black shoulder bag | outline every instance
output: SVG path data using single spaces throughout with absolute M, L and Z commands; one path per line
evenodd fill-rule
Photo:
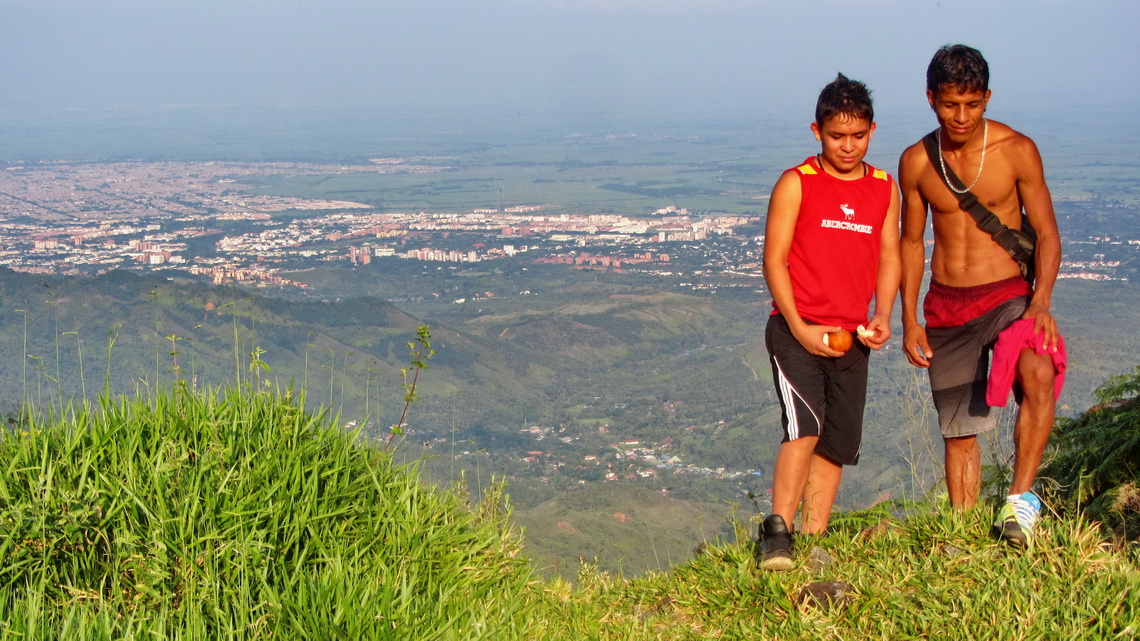
M 986 232 L 1018 263 L 1023 277 L 1030 283 L 1034 282 L 1035 268 L 1034 254 L 1036 243 L 1036 235 L 1026 216 L 1022 211 L 1021 229 L 1014 229 L 1003 224 L 997 216 L 978 200 L 974 194 L 966 189 L 965 185 L 955 173 L 943 162 L 939 155 L 937 136 L 940 130 L 935 130 L 922 139 L 929 158 L 936 170 L 943 166 L 946 172 L 942 175 L 944 181 L 958 199 L 961 208 L 974 218 L 979 228 Z

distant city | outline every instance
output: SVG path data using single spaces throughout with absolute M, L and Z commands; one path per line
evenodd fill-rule
M 641 220 L 619 215 L 548 214 L 543 204 L 477 209 L 467 212 L 375 213 L 369 205 L 351 202 L 254 195 L 242 190 L 240 179 L 252 175 L 414 172 L 442 171 L 404 159 L 378 159 L 368 166 L 324 166 L 301 163 L 168 163 L 54 164 L 8 167 L 0 176 L 0 264 L 17 271 L 71 275 L 100 273 L 112 269 L 172 269 L 212 277 L 212 282 L 307 287 L 280 275 L 314 261 L 346 261 L 367 266 L 375 257 L 397 256 L 414 261 L 476 262 L 569 245 L 580 249 L 557 257 L 545 250 L 535 261 L 612 268 L 635 264 L 668 264 L 670 255 L 648 249 L 619 256 L 614 249 L 670 242 L 701 242 L 711 236 L 731 236 L 736 228 L 758 219 L 735 215 L 693 216 L 684 208 L 666 207 Z M 495 241 L 460 250 L 425 245 L 396 251 L 417 239 L 453 232 L 471 232 L 494 237 Z
M 71 275 L 102 273 L 111 269 L 178 270 L 222 284 L 305 289 L 310 286 L 287 276 L 321 262 L 340 261 L 366 266 L 376 258 L 397 257 L 408 260 L 472 263 L 526 255 L 536 263 L 561 264 L 579 268 L 636 269 L 670 275 L 671 248 L 716 246 L 710 238 L 733 239 L 734 252 L 707 259 L 706 271 L 755 276 L 760 283 L 761 218 L 729 213 L 695 214 L 674 204 L 639 216 L 560 213 L 542 202 L 460 211 L 379 212 L 363 203 L 253 194 L 241 181 L 249 177 L 381 173 L 438 173 L 448 169 L 420 158 L 379 158 L 358 166 L 300 163 L 188 162 L 50 163 L 8 167 L 0 173 L 0 264 L 16 271 Z M 1121 261 L 1097 249 L 1113 245 L 1140 246 L 1140 230 L 1134 237 L 1063 238 L 1073 251 L 1067 251 L 1060 278 L 1116 281 Z M 455 235 L 477 235 L 481 240 L 457 248 Z

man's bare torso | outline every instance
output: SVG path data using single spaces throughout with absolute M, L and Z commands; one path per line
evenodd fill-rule
M 973 286 L 1002 280 L 1021 274 L 1018 265 L 987 233 L 979 229 L 972 216 L 961 208 L 956 197 L 943 182 L 939 165 L 932 166 L 921 143 L 908 150 L 907 154 L 920 154 L 925 167 L 918 177 L 918 190 L 930 209 L 935 242 L 931 263 L 932 279 L 944 284 L 959 287 Z M 972 190 L 981 202 L 1011 228 L 1020 228 L 1022 204 L 1017 187 L 1018 183 L 1017 160 L 1022 153 L 1019 147 L 1029 140 L 1003 124 L 991 121 L 980 176 L 978 172 L 982 159 L 981 149 L 972 149 L 963 154 L 944 151 L 946 166 L 957 174 L 966 185 L 974 184 Z

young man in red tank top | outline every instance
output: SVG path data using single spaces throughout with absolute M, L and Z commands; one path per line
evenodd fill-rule
M 757 556 L 762 569 L 791 570 L 793 523 L 802 504 L 802 533 L 819 534 L 826 529 L 844 466 L 858 463 L 870 349 L 879 349 L 891 336 L 889 321 L 899 282 L 899 193 L 890 175 L 863 162 L 875 127 L 870 94 L 864 84 L 840 75 L 820 93 L 811 130 L 821 145 L 821 152 L 783 173 L 773 189 L 768 211 L 763 262 L 766 283 L 773 297 L 773 311 L 766 328 L 766 341 L 782 411 L 784 434 L 774 467 L 772 510 L 761 526 Z M 856 342 L 848 349 L 828 340 L 828 334 L 840 330 L 859 334 Z M 874 314 L 868 315 L 871 298 L 875 301 Z

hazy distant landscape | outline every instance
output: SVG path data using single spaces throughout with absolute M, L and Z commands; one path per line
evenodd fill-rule
M 5 639 L 267 639 L 708 641 L 712 639 L 1127 639 L 1140 633 L 1140 495 L 1134 468 L 1140 457 L 1140 134 L 1131 126 L 1140 98 L 1136 0 L 999 2 L 668 0 L 306 1 L 0 0 L 0 569 L 0 628 Z M 936 126 L 923 86 L 930 55 L 953 42 L 979 48 L 990 65 L 988 116 L 1031 136 L 1041 151 L 1062 234 L 1064 255 L 1052 305 L 1070 354 L 1056 428 L 1036 488 L 1046 507 L 1024 555 L 995 538 L 990 527 L 1009 480 L 1011 419 L 983 447 L 983 501 L 967 514 L 949 508 L 926 376 L 903 359 L 897 335 L 872 357 L 861 462 L 845 472 L 827 535 L 798 538 L 794 570 L 768 573 L 755 562 L 756 523 L 767 512 L 780 420 L 762 333 L 772 304 L 760 273 L 768 195 L 781 172 L 820 150 L 808 126 L 820 89 L 839 72 L 871 88 L 877 124 L 867 161 L 894 174 L 900 152 Z
M 503 475 L 534 555 L 549 572 L 573 571 L 580 556 L 631 573 L 684 561 L 699 542 L 731 533 L 730 512 L 745 520 L 763 509 L 779 429 L 761 334 L 769 303 L 758 268 L 766 196 L 780 171 L 814 151 L 805 119 L 656 117 L 560 121 L 545 113 L 455 118 L 362 111 L 282 109 L 275 113 L 180 107 L 154 111 L 94 111 L 0 120 L 6 177 L 50 175 L 52 189 L 69 189 L 65 171 L 133 173 L 136 184 L 174 185 L 173 176 L 195 176 L 215 187 L 115 192 L 120 204 L 133 192 L 149 209 L 136 215 L 128 204 L 108 205 L 88 221 L 113 220 L 132 229 L 107 237 L 125 255 L 144 244 L 178 240 L 185 262 L 152 264 L 119 257 L 114 264 L 80 266 L 60 248 L 20 250 L 18 244 L 78 225 L 84 215 L 46 222 L 25 208 L 28 195 L 7 193 L 0 247 L 11 270 L 0 274 L 0 392 L 7 412 L 24 398 L 50 404 L 85 394 L 171 384 L 181 375 L 202 386 L 251 375 L 251 352 L 262 348 L 270 380 L 304 386 L 310 403 L 341 411 L 345 421 L 370 421 L 373 435 L 383 436 L 400 404 L 399 372 L 418 323 L 430 325 L 436 350 L 400 452 L 443 485 L 463 474 L 474 490 Z M 1092 113 L 1075 120 L 1012 113 L 1009 120 L 1038 139 L 1065 240 L 1065 261 L 1054 304 L 1071 353 L 1062 413 L 1071 417 L 1088 408 L 1097 384 L 1136 365 L 1135 310 L 1140 298 L 1140 154 Z M 849 471 L 838 502 L 847 509 L 923 491 L 936 481 L 925 383 L 894 349 L 896 341 L 874 358 L 864 460 Z M 570 230 L 506 236 L 496 226 L 510 207 L 532 207 L 542 216 L 611 216 L 644 222 L 647 232 L 621 234 Z M 868 160 L 893 172 L 899 150 L 933 126 L 918 114 L 896 119 L 884 113 Z M 319 234 L 299 252 L 267 260 L 265 249 L 221 253 L 218 240 L 253 236 L 305 224 Z M 417 219 L 494 209 L 488 229 L 415 229 Z M 232 260 L 232 270 L 273 268 L 278 283 L 191 273 L 190 266 Z M 679 223 L 694 228 L 727 215 L 742 218 L 728 233 L 659 242 Z M 346 234 L 352 216 L 406 215 L 385 237 Z M 417 260 L 402 254 L 424 247 L 479 255 L 478 262 Z M 223 200 L 237 198 L 258 218 L 221 217 Z M 378 172 L 374 159 L 401 159 L 406 170 Z M 554 262 L 583 254 L 623 264 Z M 352 202 L 363 208 L 309 208 L 316 202 Z M 88 240 L 67 253 L 90 256 L 97 244 Z M 525 246 L 525 252 L 488 255 L 487 249 Z M 669 260 L 633 261 L 646 252 Z

